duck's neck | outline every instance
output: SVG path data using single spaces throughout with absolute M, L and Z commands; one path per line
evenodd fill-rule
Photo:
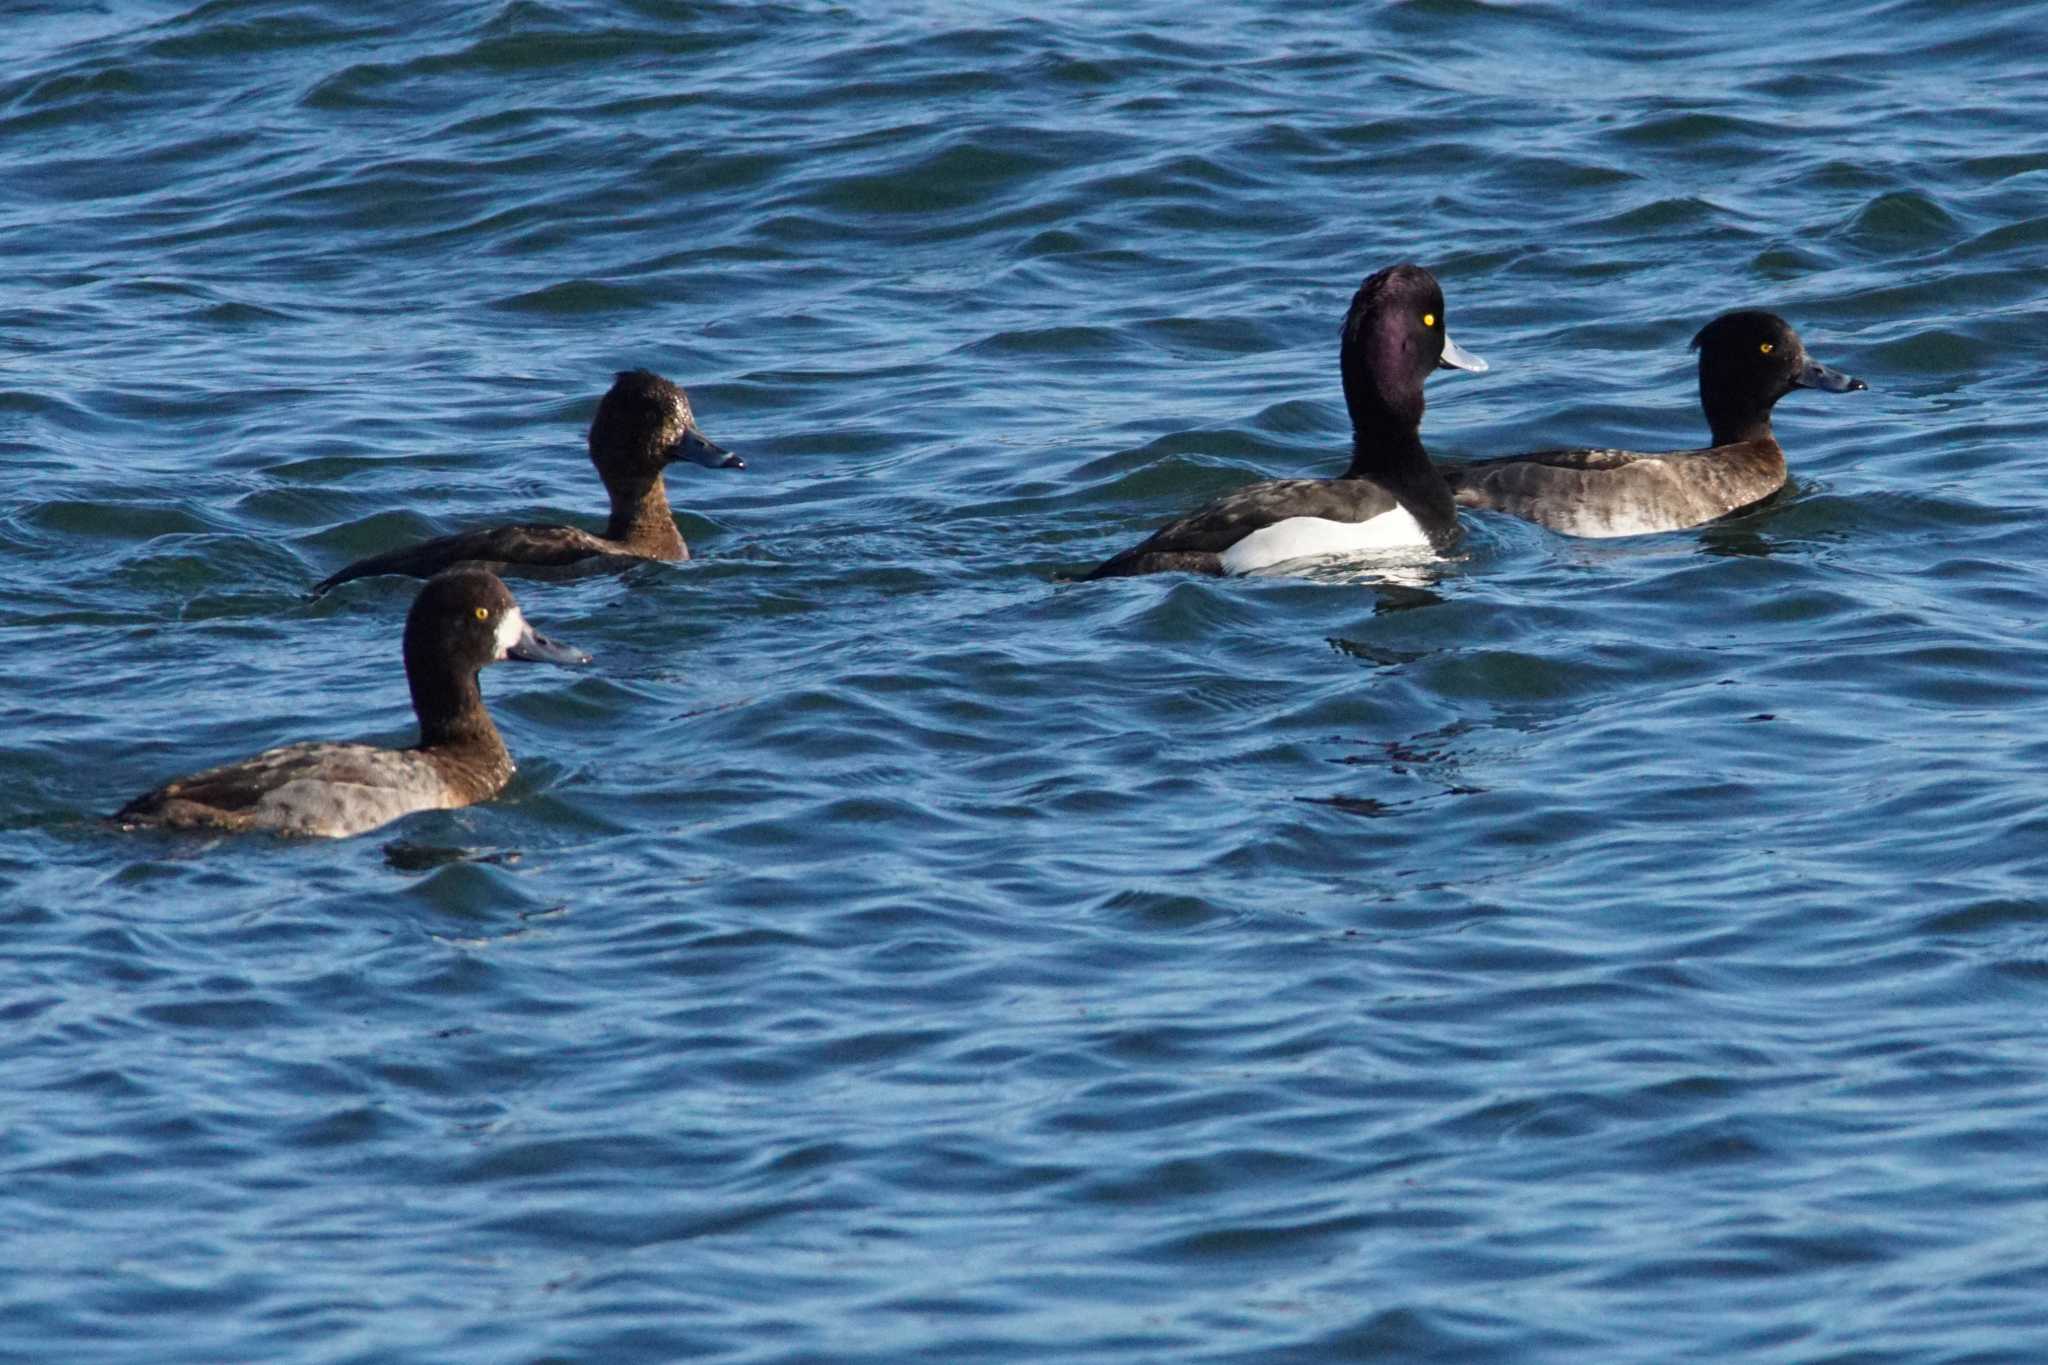
M 1447 482 L 1428 457 L 1415 427 L 1400 421 L 1354 423 L 1353 456 L 1344 478 L 1367 478 L 1384 486 L 1421 526 L 1433 544 L 1440 548 L 1459 538 L 1459 526 L 1456 505 Z
M 686 546 L 674 523 L 662 476 L 656 473 L 650 481 L 623 481 L 607 485 L 612 507 L 604 537 L 623 546 L 626 552 L 652 559 L 675 560 L 687 558 Z
M 512 765 L 503 740 L 484 705 L 476 672 L 427 667 L 408 668 L 408 678 L 421 732 L 420 750 L 459 752 L 467 762 L 489 767 L 502 766 L 508 776 Z
M 1774 439 L 1771 420 L 1775 397 L 1761 400 L 1751 397 L 1742 398 L 1713 395 L 1705 391 L 1703 386 L 1702 405 L 1709 424 L 1712 445 L 1719 446 L 1754 441 L 1769 441 Z

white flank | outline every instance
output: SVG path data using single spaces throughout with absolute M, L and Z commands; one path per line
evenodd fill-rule
M 1660 533 L 1677 529 L 1688 524 L 1672 516 L 1653 517 L 1641 509 L 1619 514 L 1609 511 L 1604 516 L 1591 509 L 1575 509 L 1576 516 L 1556 528 L 1565 534 L 1586 538 L 1616 538 Z
M 1398 507 L 1364 522 L 1340 522 L 1311 517 L 1293 517 L 1268 525 L 1240 539 L 1220 556 L 1225 573 L 1243 573 L 1279 563 L 1308 558 L 1427 548 L 1429 541 L 1419 524 L 1405 508 Z

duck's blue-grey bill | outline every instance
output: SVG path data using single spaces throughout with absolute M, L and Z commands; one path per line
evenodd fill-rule
M 1796 386 L 1831 392 L 1839 392 L 1867 390 L 1868 386 L 1862 379 L 1849 376 L 1813 360 L 1809 357 L 1793 381 Z
M 528 625 L 507 652 L 507 658 L 524 661 L 578 664 L 591 662 L 591 656 L 573 647 L 560 644 L 537 634 Z
M 687 430 L 671 449 L 670 459 L 685 459 L 707 468 L 745 469 L 745 463 L 740 457 L 711 441 L 693 427 Z
M 1472 372 L 1486 372 L 1489 368 L 1487 362 L 1458 346 L 1446 332 L 1439 368 L 1456 369 Z

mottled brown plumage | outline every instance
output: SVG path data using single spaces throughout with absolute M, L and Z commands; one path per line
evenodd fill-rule
M 288 745 L 174 780 L 127 803 L 110 819 L 121 827 L 153 826 L 340 837 L 363 832 L 415 811 L 465 806 L 497 795 L 514 773 L 514 763 L 483 703 L 477 675 L 482 666 L 506 658 L 582 663 L 588 656 L 534 635 L 511 595 L 495 577 L 479 569 L 460 569 L 435 577 L 421 590 L 407 618 L 403 649 L 406 673 L 422 735 L 418 746 L 400 751 L 360 743 L 314 742 Z
M 512 576 L 557 578 L 650 560 L 684 560 L 690 553 L 675 524 L 665 488 L 664 469 L 679 457 L 711 467 L 744 468 L 741 459 L 706 439 L 697 428 L 686 393 L 670 381 L 644 370 L 620 373 L 595 413 L 588 437 L 589 456 L 610 496 L 610 517 L 602 536 L 567 525 L 518 524 L 452 534 L 358 560 L 321 582 L 312 591 L 316 597 L 351 579 L 388 574 L 427 577 L 465 563 Z

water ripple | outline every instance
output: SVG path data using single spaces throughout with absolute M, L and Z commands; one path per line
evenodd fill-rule
M 1 629 L 13 668 L 0 803 L 13 1107 L 0 1131 L 18 1237 L 1 1297 L 14 1349 L 37 1359 L 1119 1360 L 2021 1358 L 2039 1353 L 2037 1002 L 2043 985 L 2039 540 L 2040 97 L 2025 9 L 1854 0 L 1828 17 L 1415 0 L 1370 11 L 1049 7 L 1026 17 L 798 4 L 342 6 L 323 0 L 149 0 L 97 10 L 26 0 L 0 83 L 10 284 L 0 289 Z M 1869 394 L 1788 397 L 1776 415 L 1795 483 L 1765 506 L 1696 533 L 1583 543 L 1486 516 L 1447 563 L 1243 580 L 1063 581 L 1182 509 L 1253 478 L 1328 475 L 1348 456 L 1335 333 L 1360 277 L 1397 258 L 1437 269 L 1460 337 L 1496 368 L 1431 381 L 1426 441 L 1459 457 L 1575 443 L 1682 449 L 1703 435 L 1686 339 L 1720 310 L 1772 306 Z M 504 798 L 337 845 L 110 835 L 95 817 L 172 771 L 319 734 L 409 743 L 398 579 L 308 603 L 305 587 L 352 556 L 487 520 L 602 520 L 582 433 L 612 370 L 669 372 L 748 471 L 670 480 L 693 561 L 520 591 L 535 621 L 598 655 L 592 671 L 490 669 L 482 683 L 520 769 Z

